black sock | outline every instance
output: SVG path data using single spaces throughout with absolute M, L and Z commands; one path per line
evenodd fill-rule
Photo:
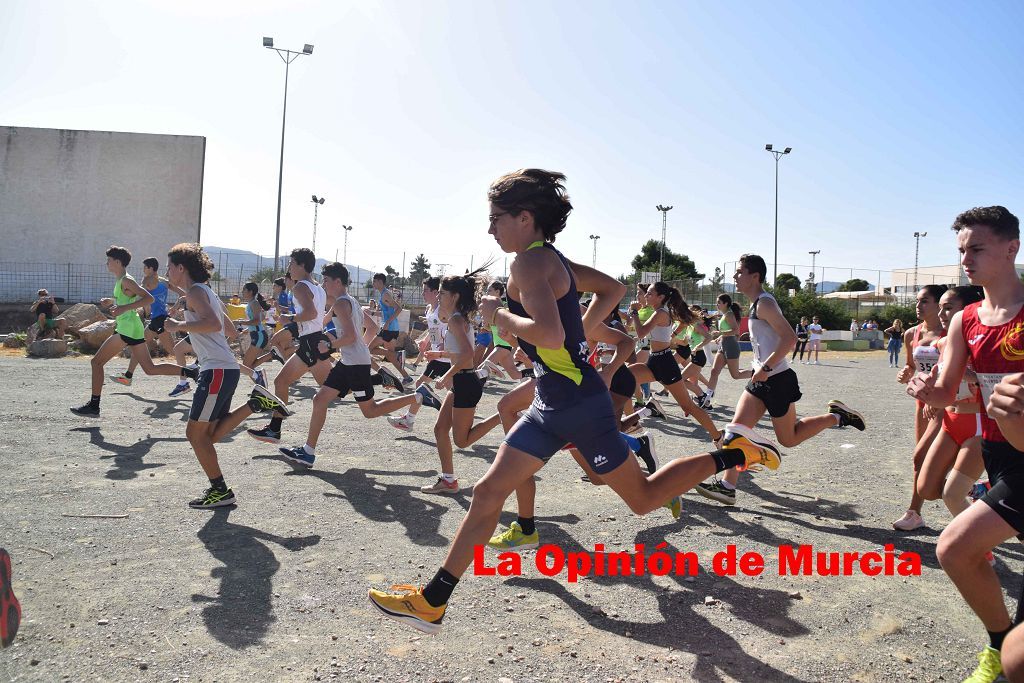
M 423 588 L 423 596 L 430 605 L 437 607 L 447 603 L 459 580 L 445 569 L 441 568 L 430 582 Z
M 710 453 L 715 462 L 716 468 L 716 473 L 745 464 L 746 460 L 746 456 L 742 450 L 738 448 L 732 448 L 715 451 Z
M 99 395 L 92 395 L 88 405 L 98 408 L 100 404 L 100 400 L 101 396 Z
M 211 487 L 219 491 L 223 492 L 227 489 L 223 475 L 210 480 Z
M 129 379 L 131 379 L 133 375 L 133 372 L 131 371 L 125 371 L 124 376 Z
M 997 650 L 1001 650 L 1004 639 L 1011 629 L 1008 628 L 1005 630 L 997 632 L 987 631 L 990 639 L 990 648 Z
M 517 521 L 522 529 L 523 533 L 527 535 L 532 535 L 535 531 L 535 518 L 533 517 L 525 518 L 527 517 L 518 516 Z
M 269 426 L 269 429 L 280 433 L 283 420 L 280 416 L 274 415 L 271 419 Z

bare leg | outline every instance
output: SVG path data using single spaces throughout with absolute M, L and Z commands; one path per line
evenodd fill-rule
M 125 346 L 125 343 L 118 334 L 115 333 L 102 343 L 90 362 L 91 368 L 91 391 L 93 396 L 98 396 L 102 393 L 103 379 L 103 372 L 105 364 L 119 354 Z

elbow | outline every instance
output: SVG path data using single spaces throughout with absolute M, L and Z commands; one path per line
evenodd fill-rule
M 620 300 L 626 296 L 627 290 L 627 286 L 623 283 L 616 281 L 616 286 L 613 290 L 612 295 L 616 300 Z
M 548 331 L 543 335 L 544 339 L 540 340 L 540 346 L 544 348 L 555 349 L 562 347 L 565 341 L 565 337 L 564 330 L 560 328 L 556 331 L 554 330 Z

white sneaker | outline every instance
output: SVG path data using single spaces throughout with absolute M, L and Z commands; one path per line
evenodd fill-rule
M 481 365 L 481 367 L 487 370 L 491 376 L 502 379 L 506 379 L 507 375 L 501 367 L 489 360 L 485 360 Z
M 414 428 L 414 421 L 410 419 L 408 413 L 399 417 L 387 416 L 387 420 L 391 426 L 402 431 L 411 432 Z
M 892 523 L 893 529 L 904 531 L 911 531 L 925 526 L 925 522 L 920 514 L 913 510 L 907 510 L 905 514 L 898 520 Z

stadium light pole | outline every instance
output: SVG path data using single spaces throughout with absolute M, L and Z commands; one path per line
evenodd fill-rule
M 775 158 L 775 198 L 774 243 L 773 286 L 777 277 L 778 245 L 778 192 L 779 162 L 782 156 L 789 154 L 793 148 L 787 147 L 782 151 L 774 150 L 772 144 L 766 144 L 765 150 L 771 153 Z
M 287 105 L 288 79 L 290 63 L 302 55 L 311 55 L 313 51 L 313 45 L 305 44 L 301 52 L 284 49 L 275 47 L 273 38 L 264 36 L 262 40 L 263 47 L 274 50 L 286 65 L 286 71 L 282 117 L 281 150 L 280 148 L 278 193 L 275 240 L 274 263 L 275 272 L 279 267 L 282 195 L 283 173 L 283 160 L 285 137 L 285 128 Z
M 913 281 L 914 285 L 914 295 L 918 290 L 918 269 L 919 247 L 920 239 L 927 236 L 927 232 L 920 232 L 914 231 L 915 243 L 915 254 L 914 277 Z
M 817 250 L 808 252 L 812 257 L 812 263 L 811 280 L 813 287 L 813 292 L 816 297 L 816 278 L 815 271 L 816 255 L 820 254 L 822 250 Z
M 663 218 L 662 232 L 661 249 L 659 267 L 659 280 L 663 278 L 663 271 L 664 255 L 667 231 L 667 212 L 671 210 L 674 206 L 664 206 L 659 204 L 655 207 L 658 211 L 662 212 Z
M 588 237 L 592 240 L 593 244 L 592 267 L 596 269 L 597 243 L 597 241 L 601 236 L 592 234 Z
M 325 198 L 321 197 L 319 199 L 316 195 L 312 195 L 312 202 L 314 205 L 314 220 L 313 227 L 312 250 L 316 252 L 317 223 L 318 213 L 318 208 L 325 203 Z
M 347 246 L 348 236 L 349 232 L 354 228 L 350 225 L 343 225 L 342 227 L 344 231 L 344 249 L 343 264 L 347 262 Z

